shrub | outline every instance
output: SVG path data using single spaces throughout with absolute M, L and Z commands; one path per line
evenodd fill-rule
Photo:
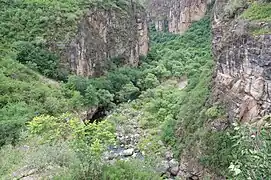
M 228 169 L 230 173 L 230 177 L 236 179 L 271 179 L 271 171 L 269 167 L 271 163 L 270 154 L 271 150 L 270 129 L 270 125 L 268 121 L 263 120 L 263 126 L 257 127 L 250 125 L 235 125 L 234 131 L 231 137 L 232 142 L 235 143 L 231 147 L 232 151 L 233 151 L 231 164 Z
M 218 174 L 226 176 L 228 175 L 228 168 L 230 164 L 233 159 L 234 154 L 233 153 L 232 147 L 234 143 L 233 142 L 231 138 L 230 132 L 229 130 L 225 132 L 210 132 L 206 133 L 202 139 L 203 139 L 204 143 L 204 150 L 205 154 L 201 157 L 200 161 L 207 167 L 211 169 Z
M 126 162 L 124 161 L 117 161 L 115 164 L 106 166 L 103 168 L 102 179 L 106 180 L 107 179 L 113 180 L 128 179 L 148 180 L 157 180 L 162 179 L 150 166 L 143 161 L 137 160 L 131 160 Z
M 70 114 L 64 114 L 58 117 L 48 116 L 43 115 L 34 118 L 28 125 L 29 132 L 34 135 L 41 136 L 43 142 L 53 143 L 69 139 L 70 140 L 72 139 L 77 151 L 81 153 L 88 153 L 88 156 L 95 154 L 99 154 L 106 148 L 108 144 L 114 143 L 114 126 L 110 123 L 106 121 L 103 121 L 99 123 L 93 123 L 86 126 L 83 122 L 82 124 L 79 119 L 74 116 Z
M 205 114 L 208 118 L 212 118 L 212 119 L 220 117 L 224 114 L 223 113 L 220 107 L 216 106 L 212 106 L 214 107 L 211 107 L 208 109 L 207 110 L 205 113 Z
M 245 10 L 241 16 L 241 18 L 248 19 L 248 20 L 265 21 L 270 21 L 271 19 L 271 4 L 269 3 L 256 3 L 258 2 L 254 3 L 246 10 Z
M 119 102 L 124 102 L 130 100 L 134 100 L 140 93 L 140 92 L 139 88 L 135 87 L 132 83 L 127 83 L 129 84 L 124 85 L 122 89 L 117 93 L 117 98 Z
M 85 105 L 92 106 L 98 106 L 99 101 L 98 97 L 98 93 L 95 87 L 91 85 L 89 85 L 85 91 L 84 102 L 85 100 Z
M 35 45 L 28 42 L 21 42 L 16 44 L 16 50 L 18 51 L 16 60 L 17 60 L 22 63 L 28 65 L 30 68 L 39 72 L 43 75 L 48 77 L 57 79 L 58 77 L 59 57 L 55 54 L 41 47 Z
M 159 85 L 160 83 L 156 76 L 154 74 L 148 73 L 145 79 L 144 80 L 144 86 L 146 89 L 151 88 L 153 88 Z

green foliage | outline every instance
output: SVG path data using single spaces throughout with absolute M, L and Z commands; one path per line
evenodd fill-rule
M 215 119 L 216 118 L 220 117 L 224 114 L 221 108 L 222 107 L 215 106 L 215 105 L 206 110 L 205 115 L 209 118 Z
M 62 80 L 66 80 L 67 72 L 61 69 L 59 63 L 59 58 L 56 54 L 62 52 L 70 41 L 76 34 L 78 24 L 83 16 L 88 10 L 91 7 L 97 7 L 107 9 L 115 9 L 121 13 L 127 13 L 130 1 L 126 0 L 91 0 L 89 1 L 81 0 L 6 0 L 1 0 L 0 3 L 1 10 L 0 15 L 0 32 L 1 36 L 0 43 L 0 53 L 7 54 L 11 51 L 16 50 L 18 54 L 17 60 L 27 65 L 31 68 L 38 71 L 43 75 L 48 77 Z
M 270 156 L 270 124 L 266 123 L 261 127 L 257 127 L 253 125 L 240 125 L 234 124 L 234 127 L 222 132 L 209 132 L 205 134 L 204 138 L 206 138 L 205 144 L 204 155 L 201 159 L 201 162 L 207 167 L 211 169 L 218 174 L 228 177 L 232 179 L 270 179 L 270 165 L 271 161 Z
M 124 85 L 122 89 L 117 93 L 117 99 L 121 102 L 125 102 L 125 100 L 134 100 L 140 93 L 140 92 L 139 88 L 134 86 L 132 83 L 127 83 L 129 84 Z
M 59 117 L 47 116 L 40 116 L 36 117 L 29 123 L 28 127 L 31 134 L 40 136 L 42 137 L 41 141 L 44 143 L 54 143 L 60 141 L 64 141 L 68 139 L 73 142 L 73 144 L 78 152 L 82 153 L 86 156 L 100 155 L 105 149 L 109 145 L 114 143 L 114 128 L 112 124 L 106 121 L 103 121 L 99 123 L 94 123 L 87 125 L 83 123 L 77 118 L 70 114 L 64 114 Z
M 222 175 L 227 176 L 228 172 L 228 168 L 230 164 L 233 159 L 233 151 L 231 148 L 234 144 L 231 138 L 232 133 L 231 129 L 226 131 L 218 132 L 209 132 L 204 135 L 203 139 L 207 139 L 204 142 L 204 154 L 201 158 L 201 163 L 218 174 Z
M 112 94 L 107 90 L 103 89 L 99 89 L 97 92 L 98 100 L 99 100 L 99 104 L 102 106 L 106 106 L 110 104 L 114 99 L 114 95 Z
M 251 31 L 252 35 L 256 36 L 268 34 L 271 34 L 271 28 L 268 27 L 264 28 L 256 27 L 258 28 L 255 28 L 251 29 Z
M 270 21 L 271 19 L 271 4 L 269 3 L 260 3 L 254 2 L 241 16 L 241 18 L 248 19 L 248 20 L 263 21 Z
M 6 143 L 15 143 L 19 136 L 19 133 L 24 126 L 24 124 L 38 114 L 49 114 L 53 115 L 67 111 L 74 108 L 79 108 L 78 99 L 81 97 L 74 91 L 63 93 L 64 89 L 60 88 L 58 83 L 48 83 L 38 74 L 15 61 L 9 57 L 5 57 L 0 60 L 0 112 L 0 146 Z
M 84 95 L 85 104 L 89 106 L 97 106 L 99 102 L 97 101 L 99 101 L 97 91 L 92 85 L 89 85 L 85 91 L 85 97 Z
M 229 167 L 230 174 L 232 178 L 237 179 L 271 179 L 271 173 L 270 168 L 271 161 L 270 154 L 271 150 L 270 131 L 270 124 L 265 122 L 264 126 L 258 128 L 253 126 L 254 125 L 249 125 L 235 126 L 233 136 L 230 137 L 234 143 L 231 148 L 233 152 L 232 157 L 231 165 Z
M 52 78 L 56 79 L 59 77 L 58 75 L 59 57 L 55 54 L 54 54 L 47 50 L 44 50 L 44 48 L 39 47 L 27 42 L 21 42 L 16 45 L 17 56 L 16 60 L 17 60 L 22 63 L 25 64 L 32 69 L 37 71 L 39 72 L 43 75 Z
M 209 85 L 211 81 L 212 67 L 212 61 L 210 43 L 211 45 L 210 28 L 210 22 L 208 18 L 205 18 L 200 21 L 193 24 L 189 30 L 183 36 L 169 35 L 160 36 L 162 34 L 155 32 L 153 33 L 152 38 L 155 43 L 151 51 L 155 51 L 155 56 L 158 57 L 158 63 L 163 65 L 171 74 L 171 76 L 182 79 L 187 76 L 188 80 L 188 85 L 182 92 L 178 92 L 177 88 L 172 88 L 165 91 L 173 93 L 170 95 L 161 95 L 166 102 L 163 101 L 159 102 L 159 98 L 156 96 L 157 105 L 168 105 L 168 107 L 163 107 L 165 110 L 152 107 L 153 111 L 159 115 L 156 119 L 164 119 L 162 135 L 164 141 L 169 144 L 174 146 L 176 154 L 180 154 L 185 147 L 189 147 L 198 136 L 197 131 L 203 127 L 204 122 L 207 118 L 204 112 L 205 110 L 205 103 L 210 92 Z
M 126 162 L 124 161 L 119 161 L 112 165 L 105 166 L 103 170 L 103 174 L 102 179 L 106 180 L 107 179 L 113 180 L 128 179 L 148 180 L 157 180 L 162 179 L 146 162 L 138 160 L 131 160 Z
M 0 24 L 0 33 L 5 38 L 1 38 L 1 44 L 11 44 L 18 41 L 22 41 L 51 44 L 60 42 L 64 43 L 68 41 L 70 36 L 71 36 L 75 33 L 77 21 L 82 14 L 84 9 L 87 4 L 82 4 L 83 1 L 69 0 L 59 0 L 61 1 L 55 0 L 50 1 L 32 0 L 23 1 L 12 0 L 10 1 L 4 0 L 0 2 L 0 5 L 3 9 L 0 14 L 2 20 Z
M 159 85 L 159 81 L 154 74 L 148 73 L 145 79 L 144 80 L 144 84 L 146 89 L 151 88 L 153 88 Z
M 89 84 L 88 81 L 88 79 L 84 77 L 72 75 L 73 76 L 69 76 L 68 81 L 65 85 L 67 88 L 68 89 L 79 91 L 81 95 L 85 95 L 85 91 L 87 88 Z
M 3 177 L 8 174 L 12 172 L 11 171 L 20 161 L 23 157 L 23 153 L 18 149 L 14 149 L 11 144 L 0 149 L 0 177 L 4 179 Z

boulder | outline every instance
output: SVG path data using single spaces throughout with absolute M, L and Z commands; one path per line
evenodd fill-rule
M 122 154 L 124 156 L 132 156 L 134 152 L 134 149 L 133 148 L 129 148 L 131 149 L 124 150 Z
M 173 159 L 169 161 L 169 165 L 171 169 L 172 168 L 179 167 L 179 162 L 177 160 Z
M 165 154 L 165 158 L 168 160 L 171 160 L 173 157 L 173 153 L 171 151 L 167 151 Z
M 177 175 L 179 171 L 179 167 L 174 167 L 170 168 L 170 173 L 174 176 L 176 176 Z
M 169 164 L 168 161 L 161 161 L 157 166 L 157 171 L 163 174 L 167 172 L 170 167 L 169 168 Z

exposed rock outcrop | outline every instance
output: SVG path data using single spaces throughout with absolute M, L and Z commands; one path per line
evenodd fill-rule
M 249 21 L 243 20 L 239 18 L 235 18 L 228 17 L 223 14 L 223 7 L 229 1 L 225 0 L 217 0 L 215 4 L 213 27 L 213 53 L 216 60 L 216 70 L 214 76 L 214 82 L 213 95 L 214 101 L 220 101 L 227 105 L 227 112 L 228 110 L 230 120 L 238 119 L 243 122 L 251 121 L 270 113 L 271 111 L 271 100 L 270 96 L 271 90 L 271 34 L 264 34 L 256 36 L 250 34 L 250 29 L 252 26 L 256 27 L 266 26 L 266 23 Z M 238 8 L 238 13 L 242 12 L 243 8 Z
M 184 33 L 189 27 L 190 26 L 192 22 L 200 20 L 205 14 L 207 10 L 207 4 L 208 4 L 207 0 L 171 0 L 167 1 L 155 0 L 151 0 L 149 4 L 150 13 L 149 18 L 154 22 L 156 30 L 161 31 L 165 30 L 173 33 L 180 34 Z
M 91 8 L 85 15 L 79 24 L 77 34 L 68 47 L 62 58 L 66 63 L 71 71 L 78 75 L 86 76 L 90 77 L 103 75 L 110 66 L 110 59 L 115 58 L 119 58 L 122 65 L 126 65 L 137 66 L 140 55 L 146 55 L 148 51 L 148 34 L 146 16 L 144 8 L 135 3 L 133 3 L 124 8 L 111 8 L 107 9 L 99 8 Z

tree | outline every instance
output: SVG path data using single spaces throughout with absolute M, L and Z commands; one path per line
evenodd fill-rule
M 160 83 L 155 75 L 151 73 L 148 73 L 145 79 L 144 80 L 144 87 L 147 89 L 152 88 L 159 85 Z
M 86 90 L 85 93 L 85 97 L 84 95 L 85 101 L 85 105 L 92 106 L 97 106 L 99 103 L 98 95 L 97 90 L 93 87 L 95 86 L 89 85 Z

